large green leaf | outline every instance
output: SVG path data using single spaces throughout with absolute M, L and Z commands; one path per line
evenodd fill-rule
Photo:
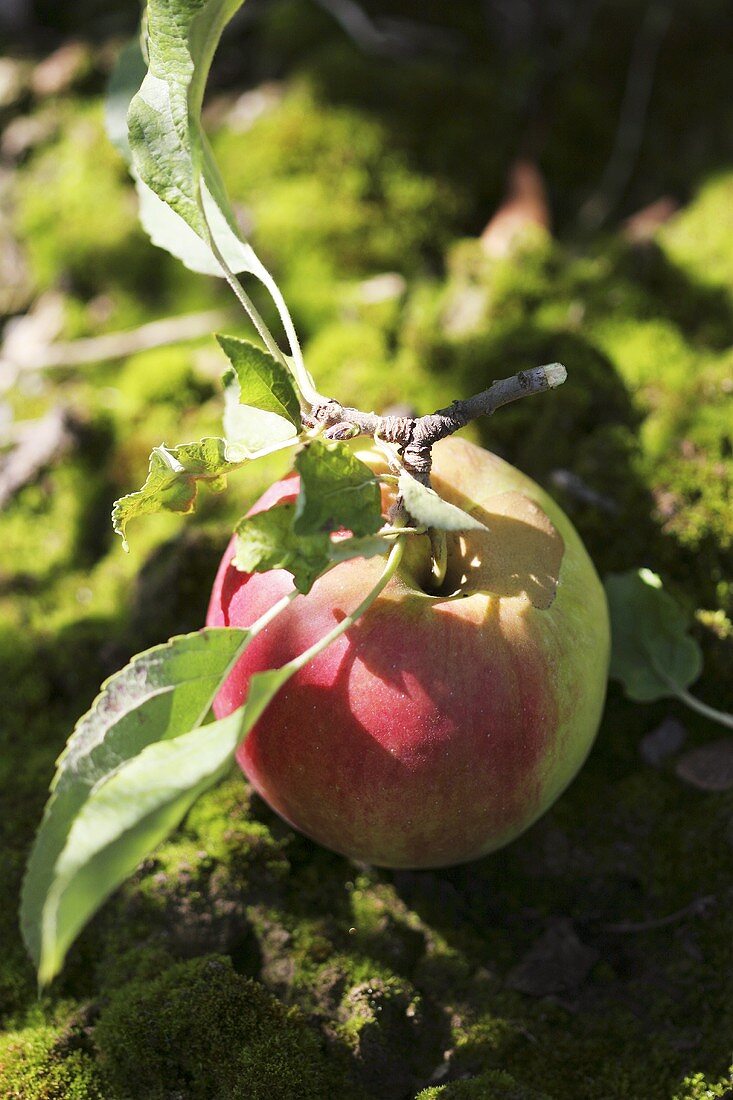
M 678 695 L 698 678 L 702 669 L 702 655 L 699 645 L 688 633 L 689 621 L 684 612 L 669 594 L 664 591 L 659 577 L 647 568 L 608 576 L 605 583 L 612 624 L 612 648 L 610 676 L 621 681 L 629 698 L 639 702 L 649 702 Z
M 214 492 L 222 491 L 226 486 L 226 475 L 242 467 L 245 460 L 242 456 L 230 458 L 226 440 L 215 437 L 209 437 L 202 440 L 169 448 L 163 445 L 154 448 L 150 455 L 148 476 L 141 489 L 125 496 L 115 502 L 112 514 L 114 530 L 123 538 L 123 546 L 127 550 L 126 525 L 131 519 L 147 514 L 153 514 L 163 510 L 186 514 L 194 511 L 199 482 L 204 482 Z
M 429 487 L 421 483 L 404 471 L 399 477 L 399 491 L 408 512 L 418 524 L 442 530 L 455 531 L 478 529 L 487 530 L 486 526 L 463 510 L 445 500 Z
M 129 135 L 133 164 L 138 177 L 205 241 L 209 235 L 201 203 L 200 186 L 203 180 L 212 205 L 219 209 L 237 240 L 236 224 L 200 125 L 200 116 L 204 90 L 213 56 L 226 23 L 241 5 L 241 0 L 149 0 L 147 7 L 148 72 L 131 103 L 128 115 Z
M 23 887 L 22 926 L 28 948 L 37 965 L 41 958 L 45 908 L 61 854 L 68 845 L 74 822 L 97 785 L 152 743 L 166 741 L 198 726 L 207 714 L 219 685 L 249 637 L 245 631 L 215 628 L 181 636 L 136 656 L 126 667 L 106 682 L 89 711 L 80 719 L 58 763 L 44 817 L 31 855 Z
M 296 504 L 294 530 L 297 535 L 308 535 L 345 529 L 357 536 L 373 535 L 382 526 L 381 495 L 378 480 L 368 466 L 356 457 L 345 443 L 327 442 L 316 439 L 309 443 L 296 458 L 295 465 L 300 475 L 300 491 Z
M 225 774 L 241 736 L 241 715 L 237 712 L 228 718 L 148 746 L 109 775 L 90 794 L 74 818 L 64 846 L 53 867 L 51 881 L 40 912 L 33 912 L 34 921 L 40 918 L 40 953 L 37 959 L 39 982 L 46 985 L 59 972 L 66 954 L 77 935 L 109 895 L 179 823 L 196 798 Z
M 225 400 L 224 426 L 230 457 L 240 453 L 245 457 L 275 448 L 290 441 L 294 442 L 301 427 L 300 405 L 291 377 L 286 368 L 269 354 L 248 341 L 218 334 L 217 339 L 232 365 L 224 374 Z

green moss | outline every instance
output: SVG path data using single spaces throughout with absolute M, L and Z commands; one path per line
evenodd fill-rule
M 151 263 L 150 249 L 138 225 L 134 193 L 129 184 L 125 165 L 105 138 L 100 107 L 76 104 L 58 139 L 39 152 L 23 173 L 17 196 L 17 229 L 26 243 L 34 274 L 43 288 L 53 284 L 65 272 L 82 291 L 96 293 L 111 282 L 128 283 L 143 278 Z
M 396 978 L 382 979 L 373 977 L 350 988 L 343 997 L 338 1013 L 341 1022 L 337 1031 L 353 1052 L 359 1076 L 369 1093 L 389 1100 L 399 1098 L 418 1085 L 425 1072 L 425 1067 L 438 1059 L 444 1032 L 442 1018 L 409 983 Z
M 733 172 L 722 172 L 713 176 L 702 186 L 692 202 L 661 230 L 658 239 L 671 259 L 701 283 L 725 287 L 729 292 L 733 282 L 733 258 L 729 244 L 733 223 Z
M 478 1077 L 429 1088 L 420 1092 L 415 1100 L 550 1100 L 546 1095 L 521 1085 L 510 1075 L 501 1071 L 490 1071 Z
M 214 138 L 214 148 L 233 196 L 245 202 L 253 218 L 255 240 L 276 271 L 289 304 L 310 331 L 332 314 L 341 295 L 335 286 L 338 280 L 388 270 L 414 272 L 439 253 L 455 203 L 449 191 L 435 180 L 412 169 L 398 150 L 392 149 L 382 125 L 364 113 L 319 102 L 305 83 L 288 91 L 282 101 L 259 118 L 245 135 L 225 126 Z
M 682 1084 L 680 1091 L 675 1094 L 673 1100 L 726 1100 L 733 1088 L 733 1066 L 729 1073 L 715 1081 L 702 1073 L 698 1073 L 686 1078 Z
M 133 411 L 138 414 L 148 412 L 151 404 L 165 403 L 173 408 L 184 408 L 201 404 L 212 395 L 212 386 L 197 376 L 193 368 L 191 350 L 185 347 L 175 346 L 140 353 L 129 358 L 118 376 L 116 384 Z
M 135 982 L 122 987 L 103 1010 L 94 1032 L 102 1064 L 120 1098 L 145 1096 L 149 1100 L 164 1100 L 177 1091 L 191 1100 L 278 1100 L 296 1096 L 318 1100 L 327 1095 L 349 1095 L 349 1083 L 335 1070 L 315 1032 L 311 1031 L 297 1010 L 287 1009 L 257 983 L 237 975 L 226 958 L 210 956 L 174 966 L 156 980 Z
M 47 1026 L 37 1026 L 0 1035 L 0 1093 L 5 1100 L 113 1100 L 113 1095 L 106 1090 L 103 1079 L 96 1064 L 89 1039 L 81 1031 Z

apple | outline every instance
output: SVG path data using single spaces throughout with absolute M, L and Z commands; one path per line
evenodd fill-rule
M 397 575 L 361 619 L 283 686 L 239 750 L 238 762 L 261 797 L 291 825 L 328 848 L 367 863 L 390 867 L 433 868 L 472 860 L 501 847 L 521 833 L 549 807 L 580 769 L 596 734 L 604 702 L 610 644 L 608 613 L 602 585 L 579 537 L 564 513 L 538 485 L 500 458 L 458 437 L 449 437 L 434 447 L 432 482 L 438 493 L 481 520 L 488 529 L 448 534 L 448 572 L 439 595 L 429 591 L 430 554 L 427 536 L 413 536 Z M 213 704 L 216 717 L 224 717 L 243 702 L 252 673 L 281 665 L 320 639 L 361 601 L 383 571 L 383 558 L 345 561 L 317 581 L 309 594 L 297 597 L 253 642 L 229 676 Z M 232 566 L 233 542 L 225 553 L 214 584 L 207 620 L 210 626 L 247 627 L 293 587 L 291 575 L 282 569 L 248 576 Z M 299 487 L 293 474 L 269 489 L 252 511 L 295 500 Z M 376 468 L 378 456 L 359 453 Z

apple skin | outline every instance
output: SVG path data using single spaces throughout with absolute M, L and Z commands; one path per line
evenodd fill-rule
M 472 860 L 503 846 L 530 826 L 554 801 L 579 770 L 595 737 L 604 703 L 610 644 L 608 613 L 602 585 L 576 531 L 559 507 L 532 481 L 495 455 L 453 436 L 436 445 L 433 454 L 433 485 L 448 499 L 481 518 L 493 531 L 449 536 L 449 584 L 462 585 L 467 594 L 450 598 L 425 595 L 418 585 L 428 566 L 427 538 L 415 537 L 397 574 L 366 613 L 280 690 L 238 751 L 238 762 L 263 799 L 295 828 L 327 847 L 357 860 L 386 867 L 433 868 Z M 320 639 L 362 600 L 382 572 L 383 558 L 345 561 L 316 582 L 308 596 L 300 596 L 250 644 L 213 703 L 216 717 L 224 717 L 243 702 L 252 673 L 281 665 Z M 232 567 L 233 540 L 222 559 L 212 594 L 206 625 L 247 627 L 293 587 L 291 575 L 282 569 L 248 576 Z M 296 498 L 299 480 L 293 475 L 271 487 L 251 511 L 256 512 Z

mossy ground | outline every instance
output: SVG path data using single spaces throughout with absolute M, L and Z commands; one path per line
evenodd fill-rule
M 266 461 L 236 478 L 225 496 L 204 495 L 193 519 L 153 518 L 131 530 L 132 555 L 124 556 L 107 523 L 113 498 L 142 483 L 150 447 L 215 431 L 220 413 L 214 341 L 202 341 L 23 382 L 9 398 L 19 420 L 61 401 L 82 423 L 70 455 L 19 492 L 0 517 L 0 779 L 2 786 L 0 904 L 0 1097 L 16 1100 L 362 1097 L 432 1100 L 698 1100 L 729 1095 L 733 1024 L 733 793 L 703 793 L 683 785 L 670 762 L 655 770 L 639 755 L 639 739 L 671 713 L 686 722 L 689 747 L 719 736 L 713 726 L 670 705 L 630 706 L 612 686 L 598 743 L 580 776 L 549 814 L 510 848 L 476 864 L 438 872 L 385 872 L 353 865 L 292 833 L 234 775 L 197 804 L 184 823 L 107 905 L 74 948 L 63 976 L 39 1002 L 16 924 L 17 897 L 23 867 L 58 751 L 103 679 L 136 651 L 203 622 L 210 583 L 232 524 L 284 461 Z M 511 145 L 511 100 L 527 75 L 518 61 L 493 73 L 478 44 L 456 78 L 440 57 L 401 63 L 364 59 L 310 6 L 290 0 L 274 6 L 251 51 L 265 70 L 285 78 L 258 119 L 212 104 L 215 148 L 234 195 L 290 301 L 320 388 L 362 408 L 406 402 L 426 412 L 526 365 L 562 359 L 570 375 L 561 392 L 504 410 L 472 434 L 547 485 L 577 524 L 601 572 L 651 565 L 696 616 L 707 668 L 696 690 L 713 706 L 733 709 L 733 246 L 730 239 L 733 152 L 725 146 L 725 108 L 707 112 L 697 144 L 682 140 L 679 85 L 693 106 L 722 81 L 721 49 L 711 47 L 704 93 L 684 42 L 702 43 L 718 9 L 710 2 L 672 25 L 640 162 L 626 201 L 640 202 L 670 188 L 687 200 L 679 214 L 645 244 L 629 244 L 612 226 L 603 236 L 538 238 L 512 259 L 488 260 L 473 239 L 498 199 Z M 66 338 L 130 327 L 172 312 L 229 305 L 223 287 L 187 273 L 145 243 L 124 168 L 104 143 L 98 94 L 60 99 L 55 128 L 16 172 L 14 221 L 37 291 L 63 291 Z M 587 179 L 599 175 L 620 92 L 604 54 L 607 34 L 633 24 L 632 5 L 617 4 L 573 79 L 562 82 L 544 167 L 560 222 L 569 225 Z M 586 973 L 543 995 L 519 991 L 512 973 L 527 953 L 557 927 L 568 929 L 594 960 Z M 453 30 L 474 36 L 477 5 L 451 6 Z M 671 166 L 664 150 L 676 134 L 682 151 Z M 496 129 L 477 135 L 476 118 L 490 117 Z M 233 312 L 230 331 L 247 331 Z

